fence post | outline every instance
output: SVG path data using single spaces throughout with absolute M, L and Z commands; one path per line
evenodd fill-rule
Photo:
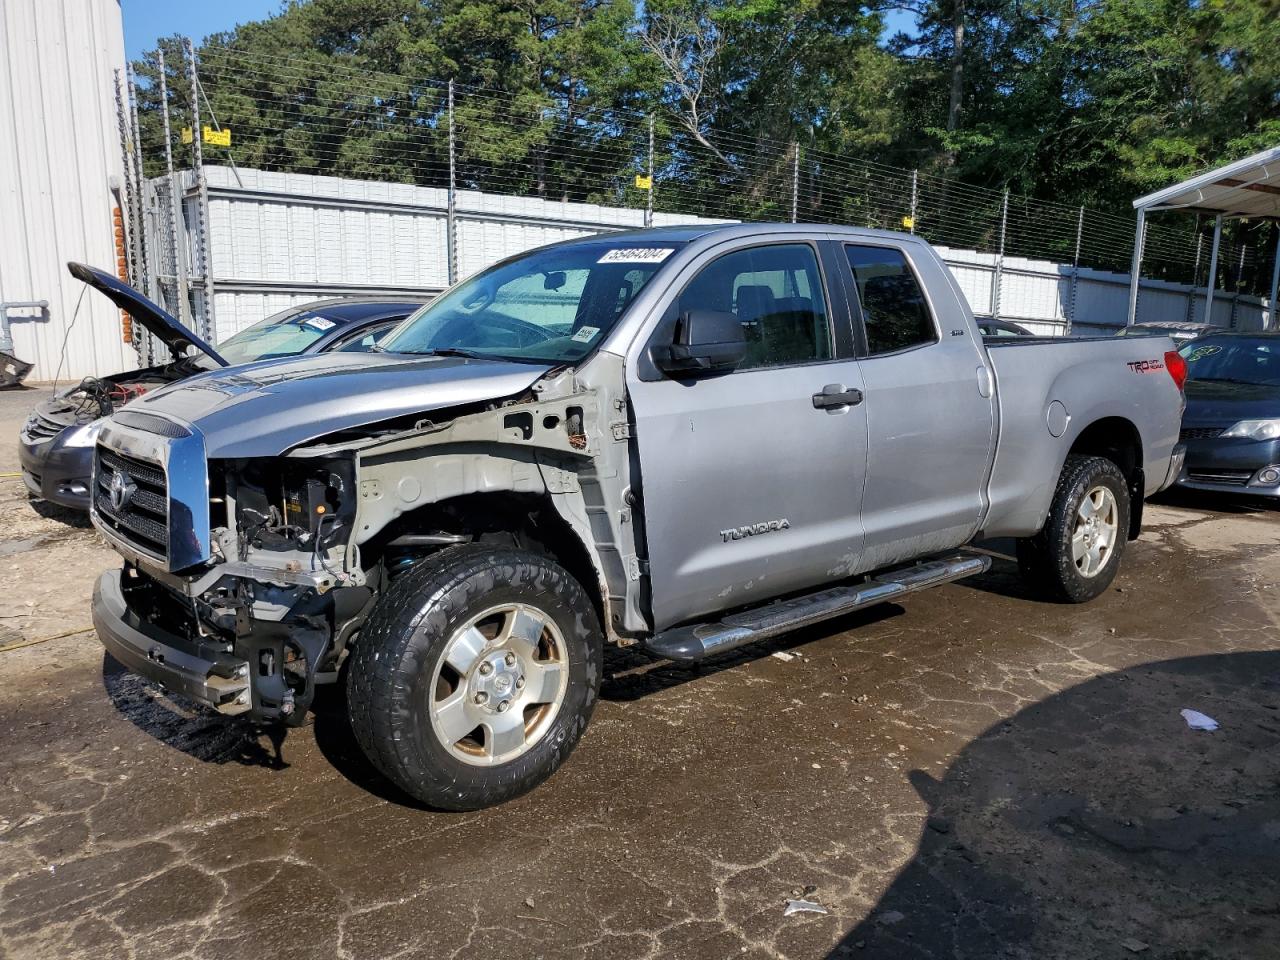
M 798 219 L 798 193 L 799 171 L 799 149 L 798 142 L 793 140 L 791 146 L 792 166 L 791 214 L 790 219 L 792 223 L 796 223 Z
M 123 216 L 127 223 L 124 250 L 125 261 L 123 265 L 128 282 L 135 283 L 140 272 L 140 257 L 137 246 L 141 227 L 136 195 L 136 185 L 132 172 L 133 163 L 132 150 L 134 146 L 125 101 L 125 85 L 121 70 L 115 69 L 115 93 L 117 112 L 117 123 L 122 153 L 122 167 L 124 174 L 121 189 Z M 123 340 L 138 350 L 139 342 L 132 321 L 132 317 L 122 310 Z M 117 263 L 117 275 L 122 265 Z
M 190 119 L 191 123 L 193 171 L 195 180 L 197 265 L 202 283 L 202 290 L 199 333 L 208 342 L 214 342 L 214 283 L 212 277 L 208 190 L 203 166 L 202 143 L 202 132 L 199 109 L 199 81 L 194 46 L 190 38 L 183 37 L 183 46 L 190 86 Z
M 1007 187 L 1003 193 L 999 245 L 993 280 L 993 287 L 991 301 L 993 319 L 1000 319 L 1001 293 L 1004 253 L 1006 240 L 1009 193 Z
M 1193 275 L 1187 297 L 1187 306 L 1185 318 L 1186 322 L 1195 322 L 1195 301 L 1197 296 L 1199 269 L 1202 257 L 1203 235 L 1200 231 L 1200 218 L 1197 214 L 1197 230 L 1196 251 L 1193 270 Z
M 456 211 L 456 145 L 454 95 L 454 82 L 451 78 L 448 82 L 447 95 L 448 135 L 448 180 L 447 203 L 447 284 L 451 286 L 457 281 L 458 265 Z
M 649 184 L 646 199 L 646 206 L 644 224 L 646 228 L 653 227 L 653 209 L 654 205 L 653 198 L 655 189 L 654 172 L 655 144 L 654 115 L 650 114 L 648 120 L 648 160 L 647 173 Z
M 1070 285 L 1070 289 L 1064 336 L 1071 336 L 1077 308 L 1077 304 L 1079 281 L 1079 270 L 1085 209 L 1082 204 L 1078 209 L 1077 226 Z
M 909 232 L 913 235 L 916 231 L 916 222 L 918 202 L 918 169 L 912 169 L 912 187 L 909 218 L 910 220 Z
M 1235 286 L 1232 299 L 1229 321 L 1229 329 L 1236 330 L 1238 325 L 1238 308 L 1243 277 L 1243 269 L 1247 249 L 1247 245 L 1242 240 L 1240 249 Z
M 167 83 L 167 71 L 165 55 L 162 47 L 158 51 L 159 85 L 163 123 L 164 147 L 167 181 L 169 186 L 168 235 L 176 297 L 177 316 L 180 322 L 190 326 L 191 314 L 184 244 L 180 242 L 182 221 L 180 188 L 175 173 L 173 159 Z
M 132 132 L 132 169 L 137 209 L 137 225 L 138 275 L 133 282 L 144 295 L 154 298 L 156 281 L 148 250 L 146 194 L 141 152 L 141 138 L 137 107 L 136 83 L 131 65 L 126 70 L 128 96 L 127 103 Z M 146 330 L 134 328 L 132 332 L 133 344 L 140 357 L 145 356 L 148 366 L 155 362 L 155 340 Z
M 1273 231 L 1276 236 L 1275 251 L 1270 285 L 1268 307 L 1269 313 L 1268 324 L 1263 328 L 1275 330 L 1280 329 L 1280 314 L 1277 310 L 1277 297 L 1280 292 L 1280 222 L 1273 221 Z

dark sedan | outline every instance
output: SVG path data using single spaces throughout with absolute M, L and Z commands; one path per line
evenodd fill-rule
M 1185 466 L 1177 483 L 1184 488 L 1280 497 L 1280 332 L 1267 333 L 1220 333 L 1201 337 L 1181 347 L 1180 352 L 1187 362 L 1186 403 L 1180 439 L 1186 444 Z
M 71 273 L 109 298 L 170 350 L 169 363 L 105 377 L 85 379 L 37 405 L 20 432 L 20 457 L 24 481 L 32 495 L 75 509 L 88 511 L 92 466 L 92 451 L 99 423 L 117 407 L 142 394 L 204 370 L 284 356 L 325 352 L 370 350 L 405 317 L 423 304 L 423 300 L 385 299 L 329 299 L 288 308 L 233 335 L 214 348 L 192 333 L 156 304 L 106 272 L 80 264 L 70 264 Z

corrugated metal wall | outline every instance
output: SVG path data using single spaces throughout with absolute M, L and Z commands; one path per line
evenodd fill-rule
M 322 176 L 209 166 L 205 168 L 208 189 L 216 339 L 221 340 L 273 312 L 304 301 L 333 295 L 432 294 L 448 285 L 446 189 Z M 643 210 L 466 191 L 459 191 L 456 203 L 459 277 L 465 277 L 505 257 L 549 243 L 608 230 L 643 227 Z M 654 225 L 721 222 L 698 217 L 654 214 Z
M 28 381 L 52 380 L 61 362 L 63 381 L 136 366 L 134 350 L 122 341 L 120 314 L 101 296 L 87 290 L 76 314 L 77 301 L 86 288 L 67 273 L 65 262 L 75 259 L 112 270 L 115 263 L 112 183 L 123 184 L 122 158 L 116 123 L 114 71 L 125 66 L 120 0 L 0 0 L 0 301 L 48 300 L 47 311 L 10 311 L 16 356 L 36 364 Z

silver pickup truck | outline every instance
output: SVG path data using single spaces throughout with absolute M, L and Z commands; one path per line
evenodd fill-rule
M 374 354 L 336 354 L 267 362 L 200 375 L 134 400 L 105 423 L 96 448 L 93 521 L 126 562 L 97 583 L 93 617 L 104 646 L 127 667 L 224 713 L 297 723 L 321 684 L 344 679 L 353 731 L 375 765 L 412 796 L 437 807 L 466 810 L 501 802 L 541 783 L 567 757 L 588 723 L 601 681 L 603 641 L 641 644 L 657 657 L 691 661 L 987 569 L 988 556 L 963 548 L 981 538 L 1017 537 L 1020 568 L 1048 597 L 1079 603 L 1099 595 L 1115 576 L 1126 541 L 1137 536 L 1143 500 L 1177 477 L 1184 365 L 1166 338 L 1096 339 L 981 338 L 961 290 L 932 248 L 914 236 L 803 224 L 686 227 L 584 238 L 535 250 L 478 273 L 406 319 Z

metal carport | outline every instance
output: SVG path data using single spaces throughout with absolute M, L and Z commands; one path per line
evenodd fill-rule
M 1196 176 L 1133 201 L 1137 217 L 1130 283 L 1129 305 L 1126 325 L 1134 324 L 1136 318 L 1147 212 L 1178 211 L 1213 215 L 1215 224 L 1211 251 L 1204 318 L 1211 320 L 1222 228 L 1225 219 L 1269 219 L 1280 226 L 1280 145 Z M 1280 284 L 1280 229 L 1276 229 L 1277 239 L 1268 303 L 1268 327 L 1277 328 L 1277 289 Z

